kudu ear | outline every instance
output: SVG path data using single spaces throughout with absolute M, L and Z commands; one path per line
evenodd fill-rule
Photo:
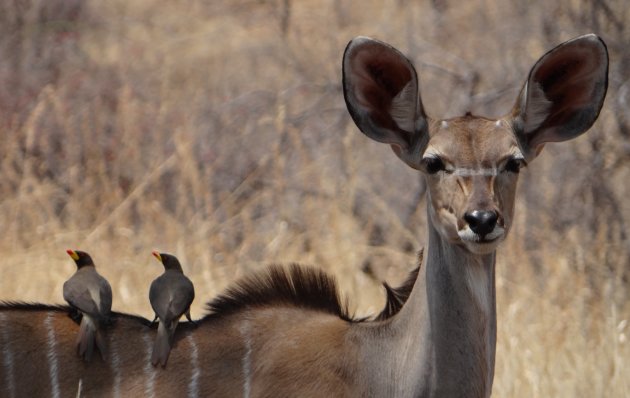
M 390 144 L 397 155 L 412 167 L 417 168 L 428 139 L 428 123 L 418 92 L 418 81 L 416 72 L 410 61 L 396 49 L 385 43 L 365 37 L 357 37 L 347 45 L 343 59 L 343 83 L 344 97 L 349 111 L 355 123 L 364 134 L 379 142 Z
M 534 158 L 547 142 L 559 142 L 575 138 L 589 129 L 597 118 L 602 107 L 607 89 L 608 73 L 608 55 L 605 43 L 596 35 L 588 34 L 563 43 L 545 54 L 532 68 L 512 112 L 512 121 L 520 146 L 528 160 Z

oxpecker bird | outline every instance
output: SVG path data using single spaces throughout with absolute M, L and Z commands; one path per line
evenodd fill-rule
M 109 321 L 112 302 L 112 292 L 111 287 L 107 280 L 97 273 L 93 260 L 88 253 L 68 249 L 67 253 L 76 263 L 77 271 L 63 286 L 63 297 L 70 305 L 82 314 L 82 318 L 77 339 L 77 354 L 86 361 L 90 361 L 92 356 L 95 344 L 100 352 L 102 359 L 106 359 L 107 353 L 102 329 Z
M 154 280 L 150 286 L 149 297 L 151 305 L 155 313 L 155 319 L 159 319 L 158 329 L 151 360 L 154 367 L 159 363 L 163 367 L 165 367 L 172 347 L 175 330 L 181 316 L 185 314 L 187 319 L 193 323 L 190 314 L 190 306 L 195 296 L 193 283 L 184 274 L 179 261 L 175 256 L 155 251 L 151 253 L 163 264 L 165 270 L 163 274 Z

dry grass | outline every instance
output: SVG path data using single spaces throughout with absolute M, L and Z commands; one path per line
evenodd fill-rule
M 611 53 L 610 89 L 602 115 L 590 133 L 573 143 L 547 147 L 544 155 L 522 174 L 515 229 L 498 256 L 499 332 L 494 396 L 503 397 L 630 397 L 629 287 L 630 283 L 630 200 L 629 138 L 630 56 L 625 47 L 630 40 L 630 12 L 622 0 L 564 0 L 539 4 L 482 0 L 459 3 L 444 0 L 418 5 L 403 0 L 382 2 L 317 1 L 91 1 L 33 0 L 0 4 L 0 153 L 0 211 L 2 267 L 0 298 L 61 303 L 61 285 L 75 268 L 63 249 L 78 248 L 90 251 L 114 289 L 114 309 L 149 316 L 148 285 L 161 271 L 149 252 L 156 248 L 178 254 L 198 291 L 193 313 L 200 316 L 205 302 L 239 276 L 272 262 L 316 264 L 336 275 L 360 314 L 375 312 L 384 302 L 380 281 L 399 282 L 414 264 L 414 253 L 424 241 L 425 209 L 422 179 L 392 156 L 390 149 L 368 142 L 349 121 L 340 90 L 340 65 L 343 48 L 349 39 L 361 33 L 388 41 L 409 54 L 419 68 L 425 105 L 431 115 L 443 117 L 471 111 L 494 117 L 508 111 L 530 66 L 545 50 L 570 37 L 593 31 L 605 38 Z

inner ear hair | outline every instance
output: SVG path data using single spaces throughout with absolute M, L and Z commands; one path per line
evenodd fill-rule
M 514 107 L 512 113 L 512 122 L 521 146 L 527 159 L 535 157 L 545 143 L 566 141 L 582 134 L 590 128 L 599 115 L 606 94 L 608 79 L 608 54 L 604 42 L 593 33 L 563 43 L 542 56 L 532 68 Z
M 388 44 L 365 37 L 357 37 L 350 42 L 346 48 L 343 61 L 343 82 L 344 96 L 350 114 L 361 131 L 370 138 L 379 142 L 390 144 L 397 155 L 411 166 L 418 162 L 416 158 L 421 145 L 425 145 L 428 140 L 428 123 L 420 98 L 417 74 L 411 62 L 400 52 Z

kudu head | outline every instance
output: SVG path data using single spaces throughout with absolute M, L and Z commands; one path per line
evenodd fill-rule
M 428 187 L 430 222 L 444 239 L 477 254 L 491 253 L 504 239 L 511 226 L 518 173 L 521 168 L 538 155 L 545 143 L 565 141 L 584 133 L 595 121 L 602 106 L 607 88 L 608 57 L 606 46 L 598 36 L 590 34 L 566 42 L 548 52 L 533 66 L 511 112 L 496 120 L 469 115 L 445 120 L 435 120 L 426 115 L 419 93 L 417 74 L 411 62 L 396 49 L 385 43 L 364 37 L 355 38 L 347 46 L 343 60 L 343 88 L 347 106 L 354 121 L 364 134 L 379 142 L 390 144 L 397 156 L 410 166 L 425 173 Z

